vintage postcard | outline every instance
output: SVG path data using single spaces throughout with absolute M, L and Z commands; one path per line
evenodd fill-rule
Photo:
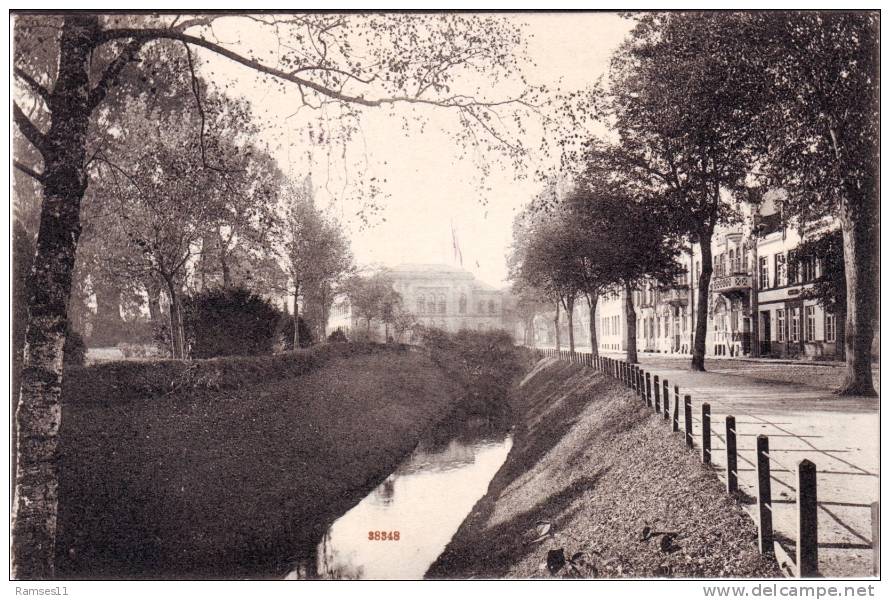
M 880 11 L 681 11 L 10 11 L 12 322 L 10 576 L 17 594 L 78 595 L 59 582 L 277 580 L 293 595 L 303 580 L 678 579 L 703 596 L 798 595 L 806 578 L 813 596 L 873 597 L 880 573 L 879 307 Z

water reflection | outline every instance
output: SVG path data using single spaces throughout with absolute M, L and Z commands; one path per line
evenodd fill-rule
M 383 579 L 420 579 L 445 547 L 477 500 L 483 496 L 492 477 L 505 460 L 512 443 L 510 435 L 479 422 L 470 422 L 456 430 L 450 427 L 446 436 L 439 430 L 419 444 L 415 451 L 393 473 L 358 504 L 334 522 L 315 549 L 315 556 L 308 556 L 288 578 Z M 386 532 L 382 536 L 390 538 L 398 531 L 398 539 L 372 540 L 374 531 Z

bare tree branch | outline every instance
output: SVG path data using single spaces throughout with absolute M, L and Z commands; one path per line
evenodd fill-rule
M 13 118 L 20 131 L 39 152 L 45 157 L 46 151 L 46 140 L 45 136 L 24 113 L 17 103 L 13 101 Z
M 17 169 L 31 177 L 41 183 L 44 183 L 45 179 L 45 175 L 36 171 L 24 164 L 19 161 L 14 159 L 13 162 L 13 166 Z
M 449 98 L 436 100 L 409 96 L 399 96 L 372 98 L 361 95 L 346 94 L 328 87 L 324 85 L 268 65 L 242 55 L 202 38 L 167 29 L 116 28 L 103 31 L 97 35 L 96 46 L 115 40 L 128 38 L 134 40 L 171 39 L 207 49 L 224 57 L 257 71 L 310 89 L 322 95 L 342 102 L 369 107 L 379 107 L 387 104 L 404 103 L 423 104 L 449 108 L 464 108 L 469 105 L 482 106 L 495 106 L 516 103 L 532 108 L 532 105 L 519 98 L 490 103 L 474 99 L 468 96 L 453 96 Z
M 103 101 L 109 90 L 124 67 L 128 64 L 136 59 L 136 55 L 147 40 L 134 39 L 126 46 L 114 60 L 109 63 L 99 81 L 97 85 L 91 90 L 89 101 L 90 107 L 94 108 Z
M 21 79 L 34 91 L 40 96 L 49 108 L 50 95 L 49 91 L 34 78 L 21 68 L 16 66 L 14 69 L 14 74 Z

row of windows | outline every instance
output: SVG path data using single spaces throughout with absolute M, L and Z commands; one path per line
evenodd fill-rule
M 775 339 L 779 342 L 800 342 L 803 334 L 803 341 L 811 342 L 816 340 L 816 307 L 812 305 L 803 308 L 803 324 L 802 321 L 802 311 L 800 307 L 796 307 L 788 309 L 775 309 L 775 315 L 776 330 Z M 835 342 L 837 330 L 836 315 L 826 312 L 824 323 L 824 338 L 826 342 Z M 766 324 L 762 321 L 761 328 L 761 336 L 767 338 Z
M 738 274 L 744 274 L 748 272 L 748 253 L 742 249 L 731 249 L 726 253 L 717 254 L 714 259 L 714 276 L 720 276 Z
M 815 257 L 802 261 L 798 269 L 789 269 L 788 260 L 786 253 L 778 253 L 773 255 L 772 286 L 770 280 L 769 257 L 765 256 L 759 258 L 759 276 L 758 281 L 760 289 L 767 289 L 771 287 L 779 287 L 809 282 L 818 277 L 818 264 Z
M 418 314 L 447 314 L 447 302 L 444 294 L 431 295 L 428 300 L 425 295 L 421 294 L 417 298 L 416 302 Z M 461 294 L 458 301 L 458 310 L 459 314 L 466 314 L 467 310 L 467 298 L 465 294 Z M 496 305 L 493 300 L 489 300 L 487 304 L 488 314 L 493 315 L 496 313 Z M 477 314 L 485 314 L 485 304 L 481 299 L 477 304 Z

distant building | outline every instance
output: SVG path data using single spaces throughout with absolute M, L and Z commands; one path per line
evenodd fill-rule
M 507 329 L 512 327 L 510 316 L 510 298 L 508 294 L 478 280 L 469 272 L 461 268 L 439 264 L 402 264 L 387 270 L 394 283 L 394 289 L 402 296 L 402 310 L 412 313 L 419 324 L 455 332 L 463 329 L 476 330 Z M 328 334 L 338 328 L 348 334 L 364 326 L 352 313 L 348 298 L 342 297 L 334 305 L 328 325 Z M 383 323 L 372 322 L 372 336 L 382 341 L 384 334 Z

